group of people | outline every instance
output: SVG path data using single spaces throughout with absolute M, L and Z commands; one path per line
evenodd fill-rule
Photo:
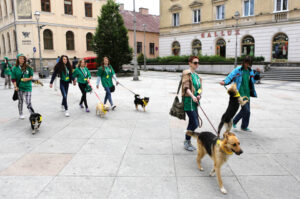
M 249 126 L 250 116 L 250 97 L 257 97 L 255 89 L 255 82 L 259 75 L 260 69 L 252 70 L 252 60 L 250 56 L 245 57 L 242 65 L 235 68 L 224 80 L 220 82 L 220 85 L 225 86 L 230 84 L 233 82 L 237 84 L 237 88 L 241 96 L 247 96 L 249 100 L 249 103 L 243 106 L 238 114 L 234 117 L 233 122 L 233 128 L 236 128 L 237 123 L 242 119 L 241 130 L 250 132 Z M 198 105 L 200 105 L 200 100 L 202 96 L 202 92 L 203 88 L 202 80 L 195 70 L 199 67 L 199 58 L 196 56 L 191 56 L 188 61 L 190 68 L 182 72 L 182 100 L 184 105 L 184 109 L 189 119 L 187 131 L 194 131 L 198 128 L 199 124 L 198 113 Z M 184 144 L 184 148 L 189 151 L 193 151 L 197 149 L 191 144 L 191 137 L 186 134 Z
M 82 94 L 81 99 L 79 105 L 81 109 L 85 108 L 86 112 L 90 112 L 88 107 L 87 98 L 86 94 L 92 91 L 92 87 L 90 83 L 91 78 L 91 74 L 86 65 L 85 59 L 79 60 L 77 66 L 72 66 L 69 59 L 67 55 L 62 55 L 57 62 L 54 68 L 54 71 L 50 83 L 50 88 L 53 88 L 53 83 L 56 77 L 60 78 L 60 88 L 62 96 L 62 100 L 61 107 L 64 112 L 66 117 L 70 116 L 68 109 L 68 101 L 67 103 L 69 86 L 72 82 L 75 87 L 77 82 L 80 90 Z M 2 65 L 2 71 L 4 72 L 5 80 L 5 88 L 7 85 L 11 87 L 11 82 L 13 83 L 14 89 L 18 95 L 18 100 L 19 118 L 24 119 L 25 117 L 23 113 L 23 105 L 25 100 L 28 111 L 29 109 L 30 114 L 35 113 L 31 103 L 32 89 L 32 81 L 34 72 L 32 68 L 28 64 L 26 56 L 23 54 L 18 54 L 17 57 L 15 66 L 12 66 L 9 62 L 6 56 Z M 105 105 L 108 100 L 113 111 L 116 107 L 113 103 L 111 94 L 113 86 L 113 79 L 115 80 L 117 85 L 119 83 L 115 74 L 114 70 L 110 64 L 108 57 L 104 57 L 101 67 L 98 68 L 97 75 L 98 77 L 96 86 L 98 90 L 99 88 L 100 81 L 106 93 L 104 103 Z

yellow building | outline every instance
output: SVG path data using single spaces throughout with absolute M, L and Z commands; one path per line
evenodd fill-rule
M 43 61 L 43 65 L 51 67 L 55 65 L 57 56 L 63 55 L 67 55 L 72 58 L 73 56 L 81 57 L 96 56 L 92 50 L 91 45 L 92 34 L 95 32 L 97 24 L 97 17 L 100 13 L 102 5 L 106 3 L 106 0 L 0 0 L 0 58 L 6 56 L 11 59 L 15 58 L 18 52 L 22 53 L 31 58 L 39 65 L 38 56 L 39 58 L 39 51 L 37 22 L 34 13 L 39 10 L 40 16 L 39 22 L 42 27 L 41 34 L 41 46 Z
M 300 62 L 300 0 L 160 0 L 160 6 L 161 19 L 160 22 L 160 56 L 200 54 L 205 55 L 218 55 L 228 57 L 235 57 L 236 35 L 237 37 L 237 55 L 252 55 L 265 57 L 266 61 L 281 62 Z M 239 16 L 235 17 L 239 12 Z

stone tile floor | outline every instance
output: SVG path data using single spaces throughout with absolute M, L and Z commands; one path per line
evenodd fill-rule
M 96 117 L 95 110 L 97 99 L 93 94 L 87 96 L 91 113 L 86 113 L 78 107 L 80 92 L 78 87 L 71 86 L 68 99 L 71 117 L 66 119 L 60 110 L 61 94 L 48 87 L 49 80 L 44 80 L 46 86 L 33 88 L 32 104 L 35 110 L 43 115 L 43 122 L 39 133 L 33 136 L 30 129 L 28 117 L 22 121 L 18 119 L 17 103 L 11 100 L 13 90 L 3 90 L 3 79 L 0 80 L 0 198 L 10 199 L 45 198 L 98 198 L 122 199 L 120 198 L 140 199 L 161 198 L 165 199 L 220 198 L 284 198 L 289 199 L 300 198 L 300 144 L 299 124 L 300 112 L 300 83 L 272 81 L 266 81 L 256 86 L 259 97 L 251 100 L 251 125 L 252 133 L 245 133 L 235 129 L 235 132 L 240 139 L 244 154 L 238 157 L 233 155 L 222 170 L 225 187 L 229 193 L 225 196 L 220 193 L 215 177 L 208 177 L 213 162 L 207 157 L 203 160 L 204 172 L 197 171 L 196 152 L 188 152 L 183 149 L 184 130 L 188 122 L 176 120 L 168 115 L 179 82 L 179 73 L 153 72 L 142 72 L 141 81 L 135 82 L 128 78 L 119 78 L 122 83 L 143 96 L 150 96 L 150 101 L 146 112 L 135 110 L 131 93 L 119 86 L 112 96 L 118 110 L 109 113 L 103 118 Z M 203 75 L 203 98 L 200 103 L 216 127 L 227 106 L 228 97 L 224 88 L 217 84 L 224 76 Z M 213 131 L 201 112 L 204 124 L 201 130 Z M 103 99 L 104 90 L 97 90 Z

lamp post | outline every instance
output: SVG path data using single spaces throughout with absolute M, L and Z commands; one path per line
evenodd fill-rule
M 146 26 L 148 25 L 144 24 L 143 23 L 144 31 L 144 70 L 146 70 Z
M 41 28 L 39 24 L 40 14 L 39 10 L 38 12 L 37 10 L 34 14 L 35 17 L 37 22 L 38 34 L 39 49 L 39 53 L 40 69 L 40 73 L 42 76 L 42 58 L 41 47 L 40 30 Z
M 238 44 L 237 39 L 238 36 L 237 35 L 238 21 L 240 17 L 240 15 L 239 11 L 236 11 L 234 17 L 236 20 L 236 28 L 235 26 L 236 33 L 236 37 L 235 52 L 235 69 L 237 66 L 237 48 Z
M 133 0 L 133 6 L 134 18 L 134 22 L 133 20 L 134 24 L 134 61 L 133 59 L 134 67 L 134 75 L 133 79 L 134 81 L 138 81 L 139 80 L 138 76 L 137 61 L 137 49 L 136 34 L 136 20 L 135 5 L 135 0 Z

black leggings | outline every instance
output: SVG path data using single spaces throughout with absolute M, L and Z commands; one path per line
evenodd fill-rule
M 80 102 L 80 106 L 83 102 L 85 106 L 87 108 L 88 108 L 86 96 L 86 93 L 85 89 L 87 85 L 88 84 L 85 84 L 79 83 L 79 87 L 82 93 L 81 101 Z

